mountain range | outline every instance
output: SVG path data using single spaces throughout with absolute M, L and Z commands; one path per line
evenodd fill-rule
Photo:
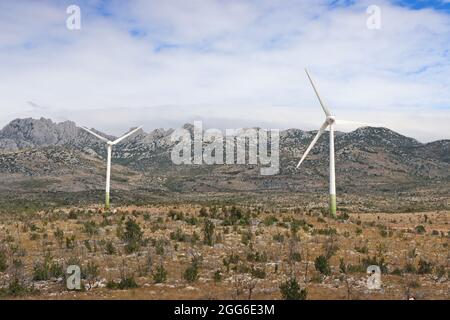
M 205 194 L 213 192 L 235 193 L 250 192 L 256 193 L 273 192 L 299 195 L 326 194 L 328 181 L 328 139 L 323 135 L 300 170 L 295 169 L 295 165 L 316 132 L 296 129 L 280 131 L 280 174 L 271 176 L 261 176 L 259 165 L 176 165 L 171 162 L 170 153 L 175 143 L 170 140 L 173 129 L 157 129 L 147 133 L 141 129 L 133 136 L 113 148 L 113 160 L 112 189 L 125 190 L 131 193 L 152 192 L 167 194 Z M 450 185 L 450 140 L 442 140 L 429 143 L 422 143 L 386 128 L 363 127 L 349 133 L 337 132 L 336 137 L 336 173 L 338 184 L 338 192 L 344 200 L 354 194 L 367 199 L 391 199 L 396 193 L 400 199 L 406 193 L 409 199 L 423 193 L 435 198 L 434 202 L 444 207 L 449 206 L 448 190 Z M 56 123 L 49 119 L 27 119 L 14 119 L 0 131 L 0 193 L 11 195 L 25 193 L 73 192 L 100 191 L 104 186 L 105 162 L 106 151 L 105 144 L 89 134 L 70 121 Z M 187 123 L 184 127 L 192 132 L 193 125 Z M 115 137 L 96 131 L 112 140 Z

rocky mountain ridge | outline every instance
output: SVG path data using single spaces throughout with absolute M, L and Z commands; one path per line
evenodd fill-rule
M 260 165 L 174 165 L 169 155 L 175 143 L 170 140 L 173 129 L 157 129 L 147 133 L 142 130 L 113 148 L 113 184 L 113 188 L 157 190 L 173 192 L 204 192 L 213 191 L 226 192 L 284 190 L 290 192 L 326 190 L 328 181 L 328 137 L 324 133 L 299 171 L 294 167 L 316 132 L 310 132 L 297 129 L 289 129 L 280 132 L 280 173 L 272 176 L 260 176 Z M 105 144 L 70 122 L 55 123 L 48 119 L 16 119 L 0 130 L 0 176 L 6 187 L 16 188 L 15 180 L 27 181 L 27 179 L 52 181 L 52 188 L 44 183 L 38 189 L 35 182 L 31 191 L 55 190 L 59 188 L 70 191 L 73 184 L 75 190 L 89 189 L 96 186 L 100 191 L 103 187 Z M 339 193 L 373 190 L 410 190 L 419 186 L 432 186 L 443 183 L 450 185 L 450 140 L 422 143 L 386 128 L 363 127 L 348 133 L 336 133 L 336 169 Z M 192 130 L 192 125 L 186 124 L 185 129 Z

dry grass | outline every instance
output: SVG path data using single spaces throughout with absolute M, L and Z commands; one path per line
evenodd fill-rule
M 0 225 L 0 248 L 5 254 L 8 268 L 0 274 L 0 286 L 7 288 L 15 272 L 24 287 L 38 289 L 38 292 L 25 292 L 19 295 L 3 292 L 3 298 L 49 299 L 249 299 L 281 299 L 279 285 L 293 275 L 308 292 L 308 299 L 405 299 L 411 297 L 418 299 L 450 299 L 450 293 L 450 212 L 434 212 L 407 214 L 351 214 L 347 220 L 337 220 L 298 210 L 245 207 L 237 208 L 242 213 L 234 225 L 223 225 L 235 211 L 230 207 L 206 208 L 206 213 L 201 214 L 199 206 L 185 205 L 172 206 L 163 205 L 151 207 L 121 207 L 108 214 L 94 207 L 50 210 L 25 217 L 5 216 Z M 63 277 L 55 277 L 42 281 L 33 281 L 35 263 L 43 260 L 47 251 L 54 262 L 66 268 L 70 258 L 78 258 L 84 271 L 89 261 L 98 266 L 99 273 L 90 281 L 83 280 L 83 284 L 94 283 L 96 287 L 79 292 L 67 291 Z M 366 289 L 365 259 L 369 257 L 385 261 L 388 273 L 382 275 L 382 289 L 374 291 Z M 117 231 L 131 218 L 143 231 L 137 251 L 127 254 L 125 241 Z M 182 275 L 194 256 L 201 256 L 198 280 L 188 283 Z M 132 289 L 121 290 L 102 287 L 109 281 L 119 282 L 124 276 L 133 277 L 140 287 Z M 331 268 L 331 275 L 322 275 L 315 269 L 314 262 L 319 255 L 328 255 Z M 203 244 L 203 229 L 206 218 L 214 222 L 214 246 Z M 156 284 L 152 275 L 160 263 L 167 271 L 167 281 Z M 239 261 L 226 266 L 223 261 L 232 255 L 239 256 Z M 420 260 L 430 263 L 430 269 L 418 272 Z M 394 270 L 404 270 L 408 263 L 417 270 L 396 274 Z M 76 236 L 73 248 L 66 246 L 66 237 Z M 107 255 L 107 242 L 112 243 L 116 253 Z M 54 232 L 59 229 L 64 233 L 61 245 Z M 345 274 L 340 270 L 341 259 L 349 269 Z M 213 281 L 217 270 L 221 273 L 221 282 Z M 14 267 L 14 260 L 21 260 L 24 267 Z M 421 224 L 426 231 L 420 234 L 415 228 Z M 90 229 L 86 222 L 94 222 L 95 226 Z M 194 233 L 200 238 L 192 241 Z M 258 252 L 259 258 L 249 256 Z

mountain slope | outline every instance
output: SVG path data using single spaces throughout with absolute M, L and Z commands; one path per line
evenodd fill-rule
M 73 192 L 84 191 L 94 189 L 100 189 L 104 187 L 105 165 L 104 161 L 75 149 L 64 146 L 49 146 L 37 148 L 28 149 L 12 152 L 0 153 L 0 178 L 2 182 L 0 185 L 0 191 L 12 191 L 35 192 L 58 191 Z M 115 165 L 113 169 L 112 182 L 115 188 L 124 189 L 129 189 L 136 185 L 135 181 L 139 179 L 140 174 L 120 165 Z
M 251 191 L 277 190 L 310 192 L 327 189 L 328 179 L 328 135 L 324 134 L 299 170 L 295 169 L 296 164 L 316 132 L 308 132 L 296 129 L 283 130 L 280 134 L 280 174 L 272 176 L 260 176 L 260 166 L 254 165 L 174 165 L 169 157 L 174 144 L 170 138 L 173 130 L 156 129 L 148 134 L 142 130 L 113 149 L 113 168 L 118 168 L 119 173 L 114 173 L 112 178 L 124 181 L 118 188 L 192 192 Z M 6 187 L 16 179 L 41 178 L 59 180 L 50 190 L 80 190 L 94 188 L 103 189 L 105 144 L 80 129 L 72 122 L 55 123 L 47 119 L 16 119 L 0 131 L 0 174 Z M 362 192 L 369 190 L 400 190 L 450 181 L 450 140 L 445 140 L 424 144 L 385 128 L 364 127 L 348 133 L 336 132 L 336 172 L 338 183 L 338 192 Z M 192 131 L 192 125 L 186 124 L 185 128 Z M 72 181 L 62 185 L 63 180 Z M 35 190 L 46 190 L 42 187 Z

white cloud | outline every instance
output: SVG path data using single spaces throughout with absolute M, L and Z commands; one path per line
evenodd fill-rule
M 0 124 L 5 124 L 14 117 L 47 116 L 56 119 L 72 119 L 80 123 L 117 134 L 143 121 L 146 128 L 175 126 L 200 117 L 213 125 L 231 126 L 255 125 L 312 129 L 319 126 L 322 120 L 321 111 L 303 71 L 303 66 L 308 66 L 324 99 L 340 118 L 387 124 L 390 128 L 425 141 L 450 137 L 450 126 L 435 126 L 443 121 L 450 121 L 450 15 L 428 9 L 415 11 L 395 6 L 385 1 L 377 1 L 382 11 L 382 29 L 377 31 L 366 29 L 366 7 L 374 1 L 362 1 L 350 6 L 331 7 L 324 2 L 296 1 L 215 1 L 154 1 L 112 2 L 107 16 L 100 15 L 93 5 L 80 5 L 82 12 L 82 31 L 69 31 L 65 28 L 66 8 L 59 3 L 11 2 L 0 4 L 0 91 Z M 27 101 L 47 108 L 33 108 Z M 139 36 L 130 36 L 130 29 Z

